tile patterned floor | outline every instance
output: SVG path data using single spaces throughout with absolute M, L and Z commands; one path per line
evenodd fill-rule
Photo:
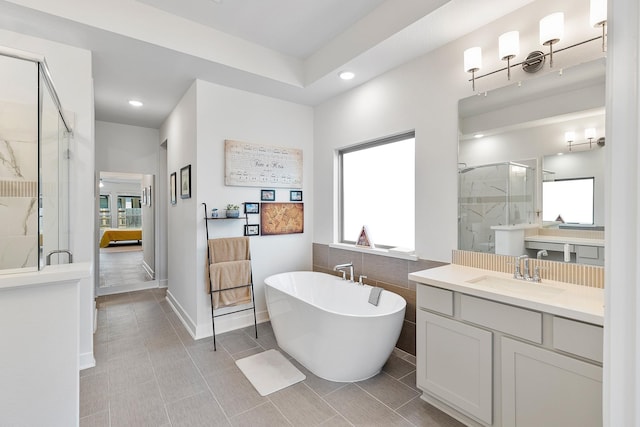
M 96 367 L 80 372 L 80 426 L 189 426 L 409 426 L 454 427 L 462 425 L 420 399 L 415 384 L 415 357 L 399 351 L 392 355 L 381 373 L 374 378 L 356 383 L 337 383 L 324 380 L 312 374 L 294 360 L 291 361 L 307 376 L 306 380 L 265 397 L 260 396 L 236 366 L 235 360 L 272 348 L 279 349 L 269 323 L 259 324 L 257 340 L 253 334 L 253 327 L 222 334 L 217 337 L 218 351 L 214 352 L 211 339 L 193 341 L 165 300 L 165 290 L 153 289 L 98 298 L 98 328 L 94 338 L 94 350 L 97 361 Z
M 142 266 L 143 260 L 143 254 L 142 250 L 137 251 L 107 252 L 101 249 L 100 254 L 100 282 L 99 286 L 102 288 L 116 286 L 120 286 L 132 283 L 148 281 L 151 279 Z

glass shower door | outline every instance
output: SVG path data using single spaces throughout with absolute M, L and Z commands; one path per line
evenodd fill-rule
M 40 228 L 42 255 L 40 263 L 41 269 L 48 256 L 54 250 L 69 248 L 69 155 L 69 135 L 53 100 L 49 87 L 44 82 L 40 73 L 40 201 Z M 51 264 L 65 263 L 69 261 L 67 254 L 53 254 L 50 258 Z

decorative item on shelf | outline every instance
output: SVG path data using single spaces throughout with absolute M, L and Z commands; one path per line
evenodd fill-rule
M 363 226 L 359 234 L 358 241 L 357 239 L 356 246 L 360 247 L 373 248 L 375 247 L 370 237 L 367 229 L 366 226 Z
M 213 208 L 211 212 L 211 217 L 214 218 L 218 218 L 219 215 L 218 210 L 217 208 Z
M 553 55 L 565 50 L 582 45 L 595 40 L 602 40 L 602 51 L 606 51 L 607 0 L 591 0 L 590 7 L 590 24 L 594 27 L 602 27 L 602 34 L 598 36 L 579 42 L 563 48 L 554 50 L 554 45 L 564 38 L 564 12 L 553 13 L 542 18 L 539 23 L 539 41 L 542 46 L 549 46 L 549 53 L 538 51 L 531 52 L 522 62 L 512 64 L 511 60 L 520 54 L 519 33 L 515 31 L 506 32 L 499 37 L 499 60 L 507 60 L 507 66 L 481 75 L 476 74 L 482 67 L 482 51 L 480 46 L 464 50 L 464 68 L 465 72 L 471 73 L 472 90 L 475 91 L 475 80 L 507 70 L 508 81 L 511 77 L 511 67 L 521 66 L 528 74 L 542 69 L 546 57 L 549 56 L 549 67 L 553 68 Z
M 239 206 L 234 204 L 228 204 L 226 207 L 226 212 L 225 214 L 227 218 L 239 218 Z

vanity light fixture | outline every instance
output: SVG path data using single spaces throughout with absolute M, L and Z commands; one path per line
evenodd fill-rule
M 356 74 L 350 71 L 343 71 L 339 73 L 339 77 L 343 80 L 350 80 L 354 78 Z
M 482 54 L 480 46 L 464 50 L 464 66 L 465 72 L 471 73 L 472 90 L 475 91 L 475 80 L 506 70 L 509 81 L 511 76 L 510 69 L 515 66 L 521 66 L 527 72 L 535 72 L 543 68 L 546 57 L 549 56 L 549 65 L 553 68 L 553 54 L 597 40 L 602 40 L 602 51 L 605 52 L 606 44 L 607 0 L 590 0 L 590 24 L 595 27 L 602 27 L 602 34 L 598 36 L 558 49 L 554 49 L 554 45 L 564 38 L 564 12 L 553 13 L 542 18 L 539 23 L 539 40 L 541 45 L 550 47 L 548 53 L 537 51 L 532 52 L 521 62 L 512 64 L 511 60 L 520 54 L 519 33 L 515 31 L 506 32 L 499 37 L 499 59 L 507 62 L 507 66 L 481 75 L 476 75 L 482 66 Z
M 507 61 L 507 76 L 510 81 L 510 68 L 511 70 L 510 60 L 516 57 L 520 53 L 519 38 L 519 31 L 510 31 L 503 34 L 499 37 L 499 59 Z
M 472 47 L 464 51 L 464 67 L 465 71 L 471 73 L 472 75 L 471 81 L 473 90 L 475 91 L 475 73 L 481 69 L 482 65 L 482 52 L 481 47 Z
M 539 23 L 540 32 L 539 39 L 541 45 L 549 46 L 549 59 L 550 67 L 553 68 L 553 45 L 559 42 L 564 36 L 564 13 L 560 12 L 555 12 L 541 19 Z
M 585 129 L 585 139 L 587 139 L 589 143 L 589 148 L 593 147 L 592 146 L 592 143 L 596 136 L 596 129 L 594 128 L 589 128 Z
M 570 152 L 574 146 L 584 145 L 588 144 L 590 149 L 592 149 L 595 142 L 600 147 L 604 146 L 605 139 L 603 137 L 596 140 L 596 128 L 586 128 L 584 131 L 584 137 L 586 140 L 586 142 L 575 143 L 576 134 L 573 131 L 565 132 L 565 140 L 568 145 Z
M 602 51 L 604 52 L 606 49 L 606 44 L 605 40 L 606 34 L 607 12 L 607 0 L 590 0 L 590 24 L 594 27 L 602 27 Z
M 138 108 L 143 106 L 143 103 L 141 101 L 132 99 L 128 101 L 129 105 L 133 106 Z

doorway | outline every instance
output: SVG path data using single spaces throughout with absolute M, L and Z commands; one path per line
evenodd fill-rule
M 153 175 L 112 172 L 100 172 L 99 190 L 100 196 L 98 214 L 99 231 L 98 242 L 99 249 L 98 264 L 98 279 L 96 285 L 96 295 L 105 295 L 147 288 L 156 287 L 155 260 L 155 184 Z

